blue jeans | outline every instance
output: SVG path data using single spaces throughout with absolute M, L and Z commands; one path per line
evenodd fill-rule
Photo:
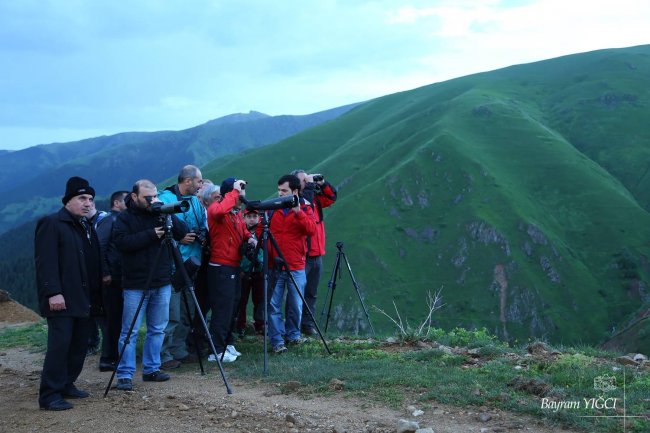
M 161 365 L 160 354 L 163 341 L 165 336 L 164 331 L 168 322 L 171 291 L 171 284 L 162 287 L 148 290 L 137 318 L 127 346 L 125 350 L 121 361 L 118 366 L 116 375 L 118 379 L 126 378 L 131 379 L 136 371 L 136 357 L 135 352 L 138 332 L 143 315 L 146 311 L 146 319 L 147 331 L 143 347 L 142 366 L 142 374 L 149 374 L 159 370 Z M 143 290 L 124 288 L 123 297 L 124 302 L 122 320 L 122 328 L 119 340 L 119 349 L 123 348 L 129 328 L 143 294 Z
M 284 344 L 284 337 L 289 341 L 300 339 L 300 327 L 302 312 L 302 301 L 286 272 L 275 273 L 276 280 L 269 303 L 269 315 L 268 319 L 270 344 L 274 348 L 281 344 Z M 297 270 L 290 272 L 297 284 L 301 294 L 304 294 L 304 289 L 306 282 L 305 270 Z M 282 305 L 285 292 L 286 288 L 286 297 L 285 320 L 282 317 Z

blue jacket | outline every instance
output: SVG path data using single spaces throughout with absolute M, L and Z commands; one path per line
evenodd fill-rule
M 172 203 L 181 200 L 186 200 L 191 204 L 188 212 L 175 214 L 177 217 L 185 223 L 189 231 L 202 232 L 204 239 L 207 239 L 207 217 L 204 209 L 197 197 L 193 195 L 189 196 L 181 196 L 176 184 L 167 188 L 159 194 L 159 199 L 166 204 Z M 192 244 L 178 244 L 183 261 L 187 260 L 190 257 L 194 257 L 201 261 L 202 255 L 202 247 L 200 242 L 197 238 Z

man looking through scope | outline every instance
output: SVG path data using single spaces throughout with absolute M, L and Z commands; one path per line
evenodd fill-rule
M 294 207 L 275 210 L 269 218 L 270 231 L 286 261 L 275 269 L 275 282 L 269 303 L 268 324 L 269 343 L 276 354 L 286 353 L 285 338 L 288 345 L 300 344 L 302 342 L 300 328 L 302 312 L 302 301 L 296 290 L 302 294 L 306 283 L 305 268 L 307 249 L 307 237 L 316 234 L 316 224 L 313 218 L 313 210 L 305 204 L 303 200 L 299 200 Z M 283 175 L 278 181 L 278 197 L 298 196 L 300 189 L 300 180 L 294 175 Z M 269 266 L 273 266 L 279 255 L 275 248 L 269 248 Z M 286 318 L 282 319 L 282 303 L 286 289 L 287 293 L 286 298 Z M 292 283 L 287 273 L 291 273 L 298 287 L 296 288 L 288 287 Z
M 160 354 L 169 315 L 169 305 L 171 294 L 171 282 L 172 258 L 169 250 L 161 247 L 161 239 L 165 233 L 161 213 L 181 212 L 188 207 L 176 203 L 165 205 L 159 200 L 157 188 L 151 181 L 142 179 L 136 182 L 131 193 L 124 199 L 127 209 L 119 214 L 114 225 L 114 236 L 115 244 L 121 255 L 123 283 L 123 305 L 122 328 L 119 340 L 119 346 L 123 353 L 116 372 L 118 381 L 116 388 L 120 390 L 129 391 L 133 389 L 132 378 L 136 368 L 136 349 L 137 334 L 143 313 L 146 313 L 147 331 L 143 347 L 142 366 L 142 380 L 158 382 L 169 380 L 170 376 L 160 370 L 161 365 Z M 174 239 L 182 240 L 188 232 L 188 226 L 174 215 L 170 215 L 172 224 L 171 231 Z M 133 327 L 133 335 L 128 335 L 141 299 L 143 303 Z M 128 338 L 128 345 L 124 347 Z

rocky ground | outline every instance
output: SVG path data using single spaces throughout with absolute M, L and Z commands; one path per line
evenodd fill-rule
M 105 399 L 103 393 L 111 374 L 98 372 L 98 355 L 88 356 L 83 373 L 77 383 L 78 387 L 92 393 L 90 398 L 72 401 L 76 408 L 62 412 L 39 411 L 37 401 L 39 380 L 44 354 L 22 349 L 8 349 L 0 352 L 0 432 L 166 432 L 318 432 L 337 433 L 350 432 L 414 432 L 418 426 L 420 433 L 501 432 L 557 433 L 570 431 L 542 425 L 538 420 L 517 414 L 483 408 L 467 409 L 434 404 L 409 404 L 399 411 L 360 399 L 346 398 L 342 396 L 305 398 L 298 393 L 283 394 L 281 390 L 291 388 L 291 383 L 271 383 L 259 380 L 253 381 L 229 380 L 234 392 L 228 396 L 216 366 L 209 366 L 208 374 L 201 376 L 198 366 L 187 366 L 175 371 L 171 380 L 163 383 L 143 383 L 136 374 L 134 392 L 111 390 Z M 38 315 L 7 298 L 0 300 L 0 328 L 19 326 L 39 320 Z
M 162 431 L 205 432 L 379 432 L 414 431 L 415 425 L 399 424 L 400 420 L 417 422 L 421 432 L 513 432 L 546 433 L 568 431 L 541 425 L 537 420 L 517 414 L 483 408 L 467 409 L 434 404 L 416 404 L 396 410 L 358 399 L 345 398 L 341 396 L 306 398 L 294 393 L 282 394 L 280 388 L 288 385 L 256 381 L 230 380 L 234 392 L 231 396 L 227 394 L 217 369 L 211 366 L 207 375 L 201 376 L 197 368 L 185 367 L 173 375 L 172 380 L 164 383 L 144 383 L 136 376 L 134 392 L 110 391 L 107 397 L 103 399 L 103 392 L 111 374 L 98 372 L 98 355 L 87 358 L 86 366 L 77 384 L 92 394 L 88 399 L 74 401 L 75 409 L 62 412 L 47 412 L 38 410 L 37 399 L 40 369 L 44 355 L 21 349 L 7 349 L 0 354 L 0 432 L 158 432 Z

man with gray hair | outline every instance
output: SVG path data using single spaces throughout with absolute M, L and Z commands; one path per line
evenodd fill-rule
M 202 257 L 202 250 L 203 244 L 207 238 L 207 218 L 203 207 L 197 195 L 203 184 L 202 174 L 198 167 L 191 165 L 186 165 L 180 170 L 177 180 L 177 184 L 167 187 L 159 196 L 160 200 L 167 204 L 187 199 L 190 205 L 188 211 L 176 215 L 189 227 L 189 232 L 179 243 L 179 251 L 184 262 L 193 257 L 200 264 Z M 165 329 L 165 337 L 161 352 L 161 368 L 167 370 L 177 368 L 183 363 L 198 362 L 197 356 L 188 352 L 186 341 L 191 328 L 192 319 L 190 315 L 194 313 L 194 303 L 183 302 L 181 292 L 175 291 L 171 294 L 169 317 L 169 321 Z M 189 315 L 187 309 L 186 305 L 190 308 Z
M 211 184 L 206 185 L 201 189 L 199 193 L 199 197 L 207 213 L 207 208 L 213 203 L 221 199 L 220 187 L 211 183 Z

